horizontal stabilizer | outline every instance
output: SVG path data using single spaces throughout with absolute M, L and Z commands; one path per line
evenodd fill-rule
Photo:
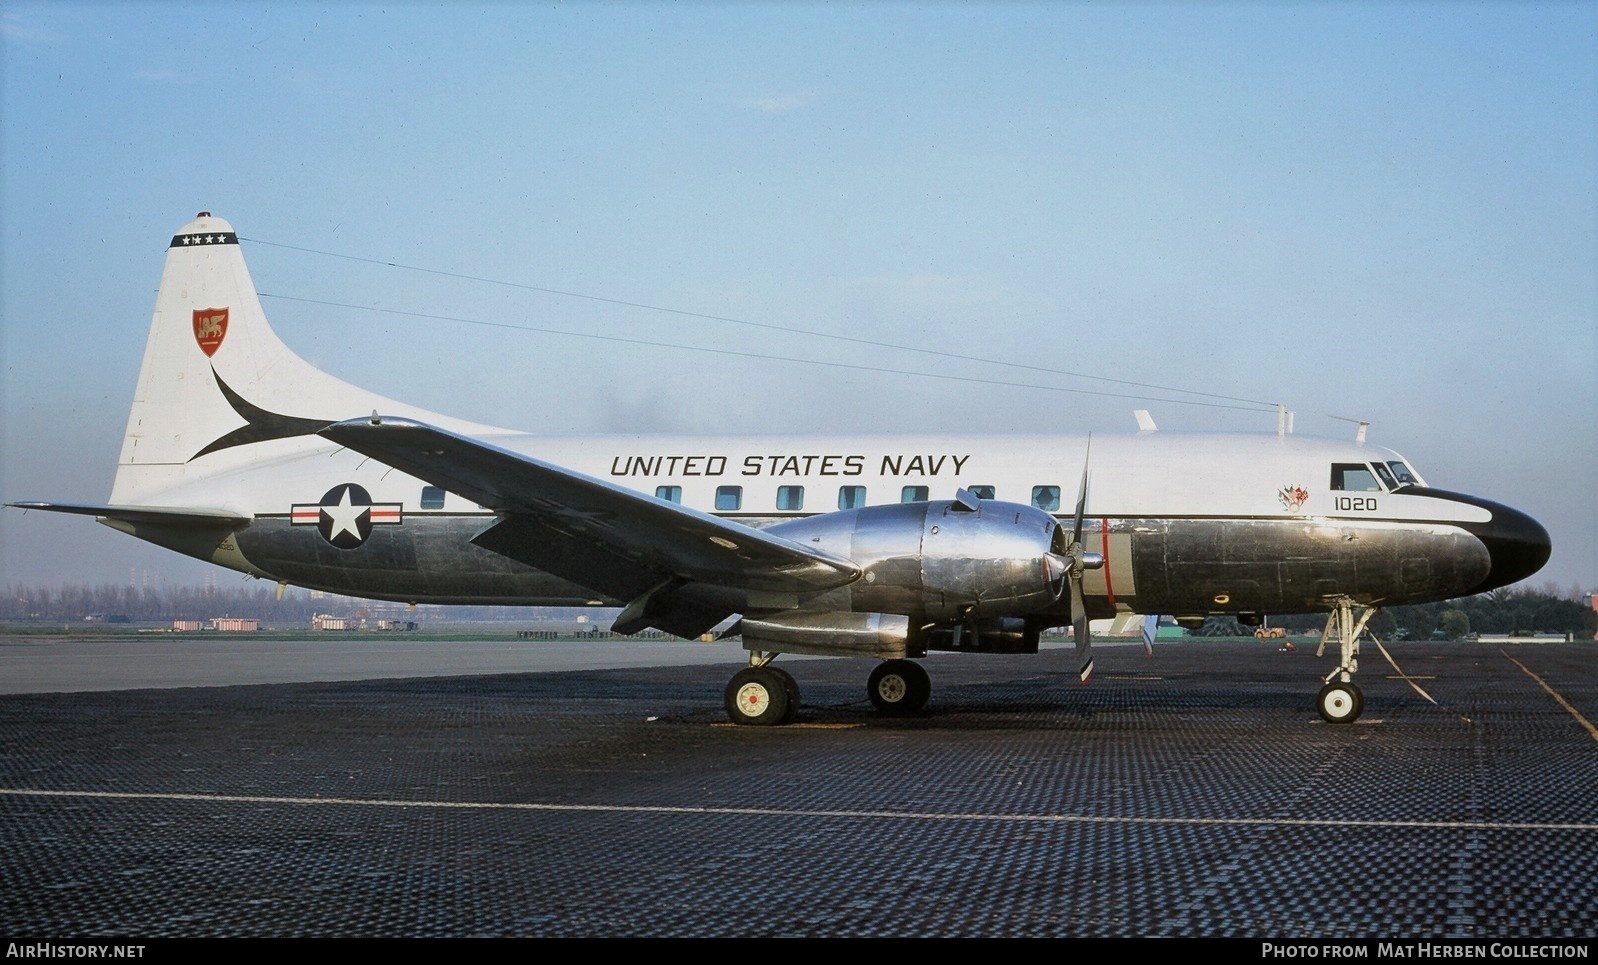
M 238 514 L 220 510 L 170 507 L 116 506 L 33 501 L 29 502 L 14 502 L 5 504 L 16 508 L 92 516 L 103 519 L 124 521 L 130 523 L 157 524 L 167 526 L 238 526 L 250 522 L 249 518 Z

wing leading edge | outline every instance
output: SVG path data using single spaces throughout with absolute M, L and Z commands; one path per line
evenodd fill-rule
M 335 423 L 319 431 L 323 437 L 471 500 L 499 514 L 499 520 L 472 539 L 478 545 L 618 600 L 631 600 L 614 625 L 623 634 L 651 626 L 686 637 L 702 635 L 724 619 L 751 606 L 774 608 L 797 606 L 803 597 L 853 582 L 862 573 L 854 562 L 671 502 L 652 497 L 478 440 L 413 420 L 377 416 Z

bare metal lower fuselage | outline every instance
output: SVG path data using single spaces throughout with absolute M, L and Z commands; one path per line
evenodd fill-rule
M 1084 532 L 1088 544 L 1103 547 L 1108 575 L 1102 590 L 1087 597 L 1094 617 L 1112 616 L 1117 611 L 1182 615 L 1325 613 L 1329 600 L 1344 596 L 1368 604 L 1392 605 L 1467 595 L 1487 579 L 1494 563 L 1486 541 L 1460 525 L 1388 520 L 1134 519 L 1090 520 Z M 490 514 L 408 514 L 402 526 L 376 527 L 362 545 L 351 551 L 332 546 L 313 528 L 292 526 L 287 516 L 260 516 L 235 532 L 197 538 L 194 530 L 142 525 L 131 528 L 135 536 L 274 581 L 348 595 L 412 603 L 550 606 L 622 606 L 626 601 L 610 599 L 472 543 L 472 539 L 495 520 Z M 1071 617 L 1064 605 L 1053 612 L 1065 624 Z M 229 552 L 215 551 L 225 541 Z

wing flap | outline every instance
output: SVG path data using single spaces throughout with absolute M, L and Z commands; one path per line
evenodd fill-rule
M 618 616 L 612 627 L 614 633 L 631 634 L 650 626 L 687 638 L 695 638 L 707 633 L 730 614 L 726 607 L 694 599 L 692 593 L 684 593 L 670 580 L 636 597 Z

